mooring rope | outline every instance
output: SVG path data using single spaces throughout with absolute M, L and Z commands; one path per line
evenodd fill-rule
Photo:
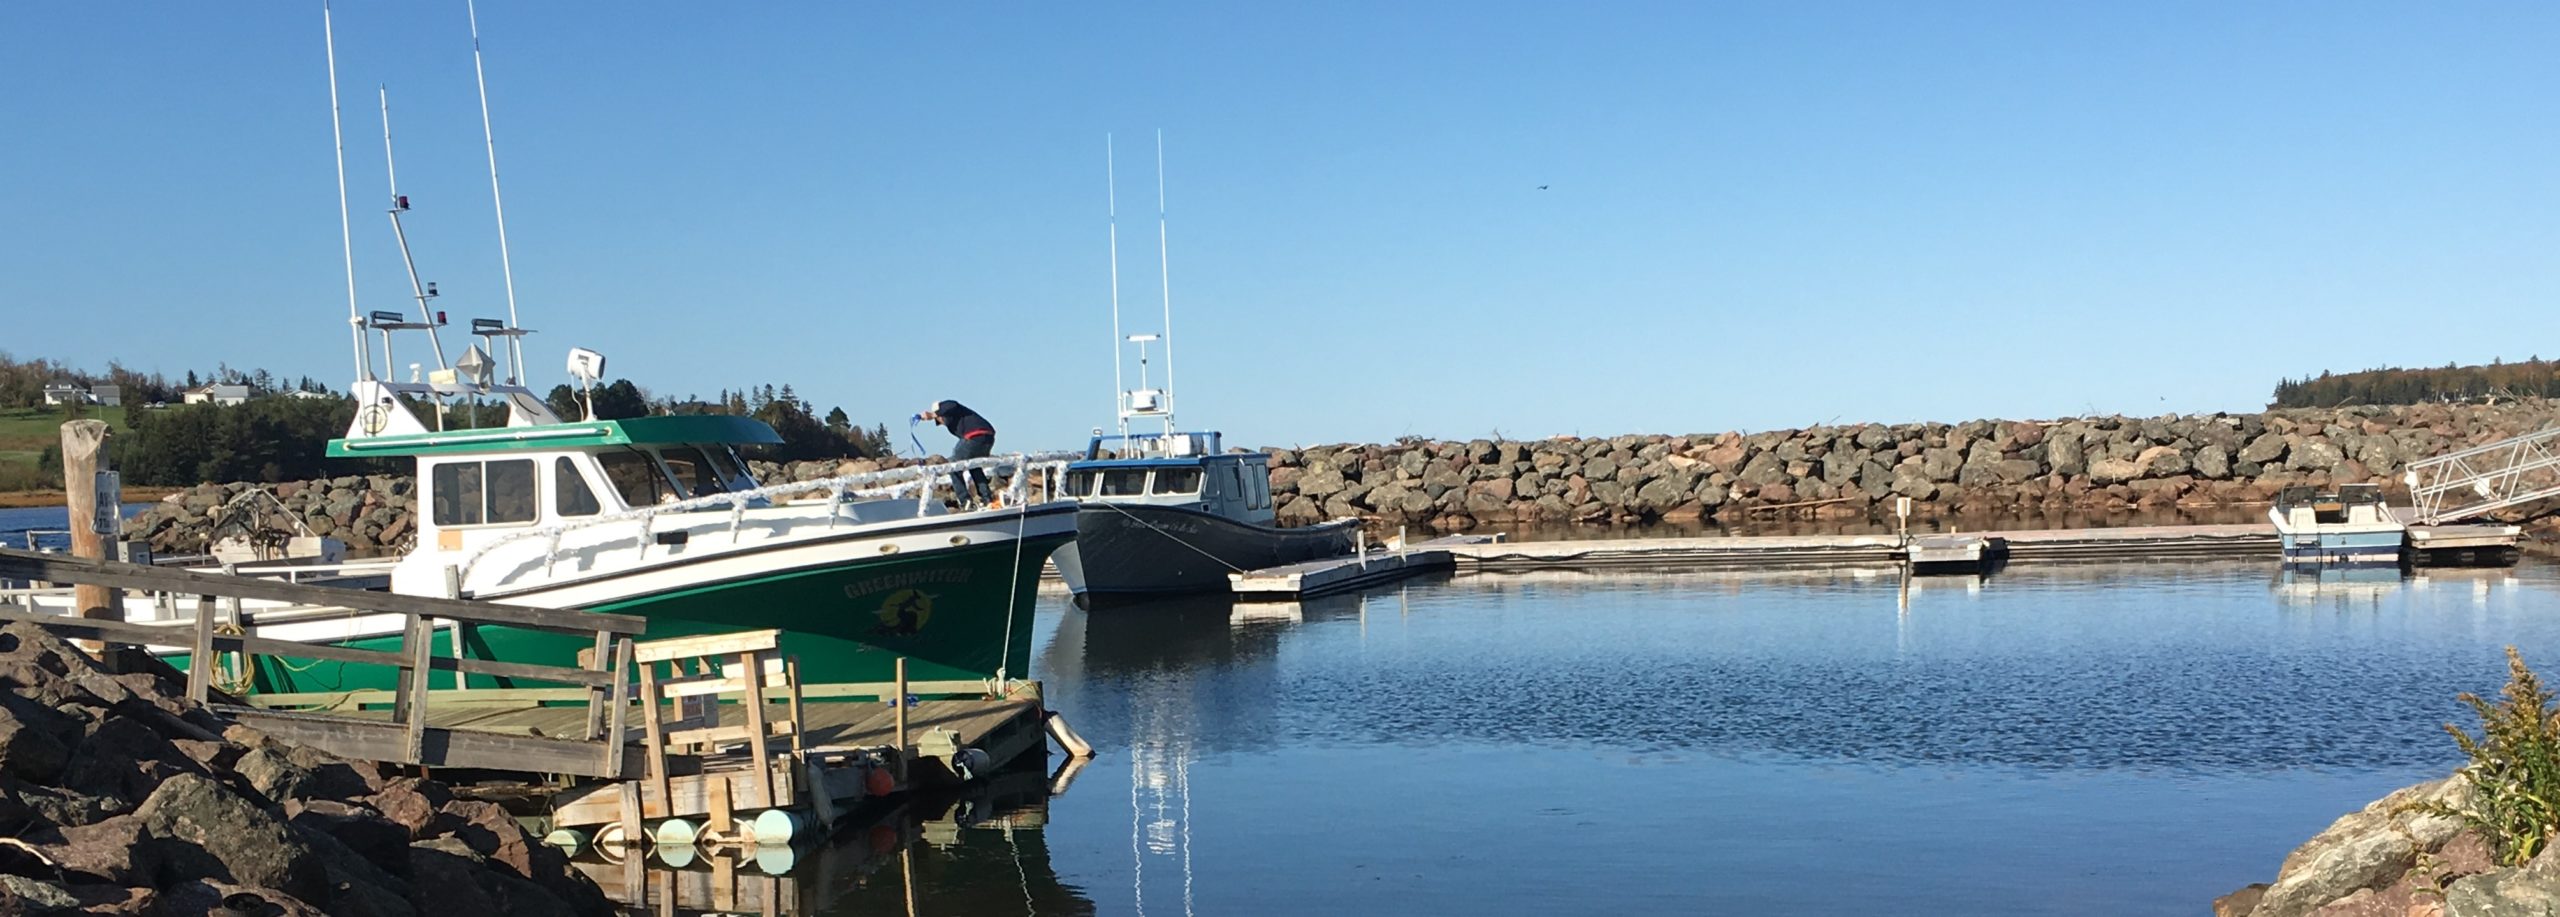
M 1017 501 L 1017 534 L 1013 542 L 1014 555 L 1008 592 L 1007 613 L 1003 642 L 1000 647 L 997 671 L 998 687 L 1002 688 L 1009 679 L 1008 667 L 1010 651 L 1010 643 L 1017 611 L 1022 564 L 1022 544 L 1024 535 L 1027 530 L 1027 502 Z

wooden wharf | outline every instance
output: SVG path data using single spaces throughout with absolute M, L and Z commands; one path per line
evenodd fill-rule
M 391 594 L 0 549 L 0 577 L 195 596 L 193 618 L 147 624 L 0 608 L 0 622 L 26 622 L 63 636 L 189 654 L 188 694 L 219 717 L 343 757 L 431 768 L 570 780 L 552 798 L 554 824 L 575 832 L 566 844 L 772 844 L 808 836 L 867 800 L 983 777 L 1056 739 L 1074 756 L 1092 753 L 1043 703 L 1037 682 L 908 682 L 901 659 L 895 682 L 871 685 L 800 685 L 795 661 L 778 655 L 779 632 L 767 630 L 637 642 L 646 621 L 631 616 Z M 215 692 L 215 654 L 226 652 L 331 660 L 396 669 L 397 689 L 230 697 Z M 405 617 L 399 649 L 373 650 L 257 637 L 258 612 L 241 610 L 240 599 Z M 592 636 L 593 644 L 572 667 L 434 655 L 439 623 L 508 625 Z M 428 674 L 441 670 L 563 685 L 559 688 L 429 688 Z

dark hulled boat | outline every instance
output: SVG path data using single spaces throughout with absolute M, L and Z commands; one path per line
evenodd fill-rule
M 1064 495 L 1078 501 L 1076 541 L 1055 555 L 1061 573 L 1077 595 L 1105 599 L 1227 590 L 1229 573 L 1352 553 L 1357 520 L 1343 519 L 1294 529 L 1276 526 L 1266 455 L 1258 452 L 1222 453 L 1217 432 L 1095 437 L 1083 460 L 1068 465 Z

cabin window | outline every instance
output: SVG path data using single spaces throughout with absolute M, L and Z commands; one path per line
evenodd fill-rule
M 1224 467 L 1225 487 L 1224 496 L 1228 499 L 1240 500 L 1245 499 L 1245 489 L 1240 464 L 1229 464 Z
M 1063 487 L 1065 496 L 1075 497 L 1092 496 L 1096 475 L 1089 471 L 1073 471 L 1066 475 Z
M 719 468 L 698 448 L 686 446 L 664 449 L 662 454 L 668 470 L 690 496 L 697 497 L 728 492 L 729 481 Z
M 598 458 L 608 480 L 627 506 L 642 507 L 655 505 L 664 500 L 672 500 L 675 493 L 652 455 L 644 452 L 625 451 L 599 454 Z
M 1118 469 L 1102 472 L 1099 493 L 1104 496 L 1128 496 L 1144 494 L 1147 475 L 1146 469 Z
M 1269 508 L 1270 502 L 1267 474 L 1261 477 L 1248 476 L 1247 484 L 1248 500 L 1248 508 L 1253 509 Z
M 520 524 L 534 521 L 537 505 L 534 464 L 531 459 L 488 462 L 461 462 L 438 464 L 432 473 L 433 522 L 439 526 L 464 526 L 486 524 Z
M 562 517 L 595 515 L 601 511 L 601 506 L 594 493 L 571 460 L 566 457 L 558 457 L 554 467 L 556 511 Z
M 1198 468 L 1163 468 L 1156 471 L 1150 492 L 1161 495 L 1194 494 L 1200 489 L 1201 473 Z

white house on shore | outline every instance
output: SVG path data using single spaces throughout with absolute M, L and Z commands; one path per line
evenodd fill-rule
M 45 384 L 42 391 L 44 404 L 50 406 L 88 403 L 88 393 L 75 383 L 64 380 Z
M 183 399 L 185 404 L 200 404 L 237 405 L 247 400 L 249 393 L 249 386 L 234 384 L 211 384 L 184 391 Z

